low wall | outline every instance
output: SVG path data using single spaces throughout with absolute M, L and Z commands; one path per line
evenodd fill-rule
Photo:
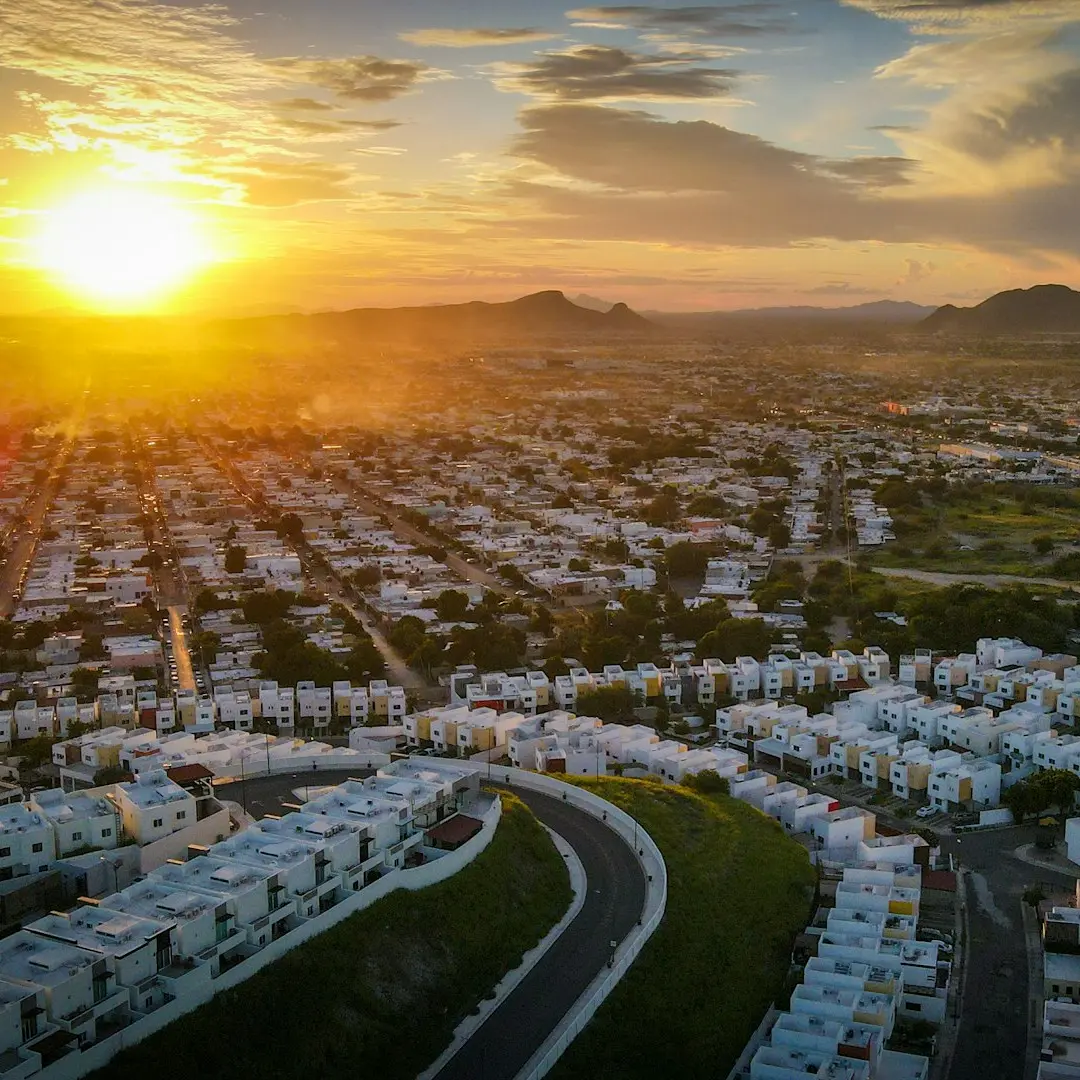
M 613 966 L 600 973 L 574 1004 L 542 1046 L 519 1073 L 516 1080 L 539 1080 L 551 1070 L 576 1036 L 586 1025 L 623 976 L 662 920 L 667 900 L 667 869 L 660 850 L 644 828 L 632 817 L 598 795 L 550 776 L 510 767 L 493 766 L 490 773 L 490 781 L 536 791 L 564 801 L 603 822 L 634 849 L 646 877 L 646 901 L 640 924 L 634 927 L 617 949 Z
M 342 755 L 328 754 L 315 759 L 310 758 L 284 762 L 271 760 L 269 770 L 265 758 L 245 759 L 243 770 L 236 761 L 208 766 L 214 773 L 216 779 L 231 781 L 276 775 L 317 776 L 321 773 L 344 771 L 350 769 L 378 769 L 390 764 L 392 758 L 386 753 L 373 752 L 367 753 Z
M 124 1048 L 136 1044 L 210 1000 L 218 992 L 233 988 L 283 955 L 399 888 L 416 891 L 449 878 L 479 855 L 493 839 L 501 814 L 501 800 L 495 798 L 484 816 L 481 830 L 461 847 L 419 867 L 392 870 L 358 892 L 350 895 L 328 911 L 310 919 L 211 981 L 203 983 L 106 1039 L 78 1053 L 65 1056 L 36 1075 L 45 1080 L 76 1080 L 103 1066 Z

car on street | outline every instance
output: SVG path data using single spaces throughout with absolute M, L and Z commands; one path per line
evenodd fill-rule
M 915 811 L 915 817 L 921 819 L 927 819 L 933 817 L 939 813 L 938 809 L 933 806 L 924 806 Z

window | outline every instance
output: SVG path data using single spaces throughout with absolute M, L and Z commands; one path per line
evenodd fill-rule
M 152 824 L 153 828 L 159 828 L 163 826 L 163 819 L 159 818 L 154 818 Z
M 82 840 L 82 832 L 72 832 L 72 842 L 77 842 Z
M 112 828 L 105 828 L 107 829 L 102 829 L 101 834 L 103 838 L 112 837 Z
M 32 845 L 32 853 L 41 853 L 43 850 L 43 843 L 36 843 Z
M 178 811 L 176 814 L 176 820 L 182 820 L 186 818 L 186 811 Z
M 1059 984 L 1052 984 L 1052 990 L 1055 995 L 1060 993 L 1060 988 Z
M 0 857 L 10 857 L 11 853 L 11 847 L 0 847 Z
M 29 1041 L 37 1036 L 38 1032 L 38 1027 L 37 1014 L 33 1013 L 22 1017 L 22 1038 L 23 1042 Z

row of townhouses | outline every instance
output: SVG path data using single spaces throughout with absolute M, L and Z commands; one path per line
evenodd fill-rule
M 216 979 L 394 871 L 440 858 L 445 849 L 458 846 L 481 829 L 481 821 L 460 812 L 478 806 L 479 775 L 469 768 L 431 762 L 400 761 L 365 780 L 312 791 L 312 799 L 280 817 L 269 816 L 241 832 L 210 845 L 189 845 L 185 859 L 170 859 L 131 884 L 94 900 L 84 898 L 71 912 L 53 912 L 0 941 L 0 1059 L 5 1077 L 49 1076 L 53 1064 L 66 1076 L 81 1075 L 69 1059 L 145 1019 L 169 1002 L 204 995 Z M 167 781 L 117 787 L 112 830 L 131 818 L 144 818 L 147 828 L 161 828 L 193 809 L 185 793 L 167 790 Z M 43 847 L 35 856 L 47 856 L 48 828 L 64 817 L 55 802 L 21 807 L 30 848 Z M 111 812 L 103 804 L 92 809 L 103 823 Z M 10 829 L 0 842 L 11 843 Z

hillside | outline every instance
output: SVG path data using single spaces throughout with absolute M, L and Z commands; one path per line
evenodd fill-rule
M 959 308 L 952 305 L 941 307 L 919 325 L 921 330 L 934 333 L 990 336 L 1031 334 L 1080 333 L 1080 293 L 1062 285 L 1047 284 L 1001 292 L 970 308 Z
M 436 342 L 465 344 L 483 342 L 633 337 L 655 333 L 658 328 L 620 302 L 604 312 L 576 305 L 558 291 L 544 291 L 504 303 L 472 302 L 454 305 L 393 308 L 373 308 L 233 321 L 225 327 L 230 336 L 246 339 L 328 341 Z
M 810 917 L 815 875 L 803 847 L 786 835 L 778 823 L 744 802 L 719 794 L 707 794 L 645 780 L 575 778 L 575 782 L 619 806 L 639 821 L 662 850 L 670 877 L 666 916 L 625 976 L 551 1073 L 552 1080 L 653 1080 L 657 1078 L 725 1077 L 771 1003 L 784 991 L 793 939 Z

